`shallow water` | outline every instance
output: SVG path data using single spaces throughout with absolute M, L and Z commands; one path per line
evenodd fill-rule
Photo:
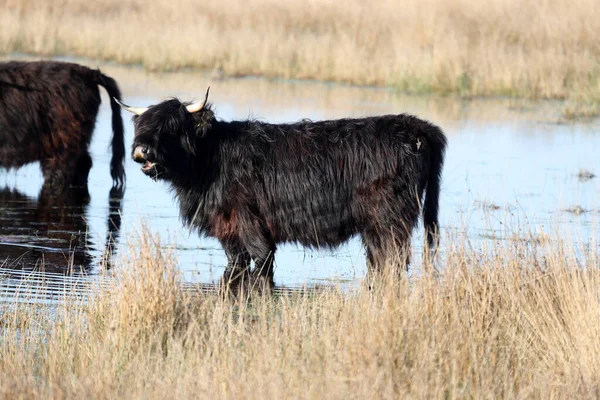
M 430 120 L 444 128 L 449 140 L 440 203 L 442 234 L 446 239 L 465 234 L 473 241 L 501 240 L 559 230 L 579 238 L 597 237 L 600 215 L 600 177 L 582 181 L 576 176 L 581 167 L 600 175 L 596 157 L 600 150 L 600 122 L 560 123 L 560 102 L 528 102 L 502 99 L 466 101 L 454 98 L 408 96 L 384 89 L 355 87 L 320 83 L 271 80 L 254 78 L 214 80 L 208 74 L 185 72 L 169 74 L 148 74 L 137 68 L 106 64 L 99 67 L 119 82 L 126 104 L 150 105 L 172 95 L 187 100 L 202 98 L 207 86 L 211 84 L 211 100 L 215 105 L 218 117 L 225 120 L 252 117 L 272 122 L 286 122 L 303 118 L 322 119 L 408 112 Z M 128 158 L 126 163 L 127 183 L 123 197 L 110 196 L 109 143 L 112 134 L 108 99 L 103 91 L 103 101 L 91 148 L 94 164 L 89 177 L 90 203 L 74 201 L 67 210 L 40 205 L 37 196 L 43 180 L 38 165 L 33 164 L 14 171 L 0 170 L 0 267 L 10 269 L 35 269 L 61 273 L 72 271 L 92 275 L 98 272 L 101 261 L 115 248 L 114 261 L 128 255 L 127 243 L 146 228 L 160 234 L 164 247 L 172 249 L 187 282 L 211 283 L 219 279 L 227 261 L 216 240 L 199 237 L 181 226 L 177 205 L 164 183 L 156 183 L 141 173 L 138 165 Z M 289 286 L 335 282 L 355 282 L 366 274 L 364 254 L 357 238 L 335 251 L 315 251 L 292 245 L 281 246 L 276 253 L 275 284 Z M 132 142 L 133 128 L 128 116 L 124 114 L 127 149 Z M 420 226 L 413 239 L 413 251 L 417 254 L 423 240 Z M 578 215 L 564 210 L 579 205 L 584 212 Z

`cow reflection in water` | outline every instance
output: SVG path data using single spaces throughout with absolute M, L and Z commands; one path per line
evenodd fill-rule
M 104 263 L 108 266 L 115 249 L 121 223 L 121 210 L 122 190 L 114 189 L 110 192 L 107 236 L 101 258 L 94 260 L 93 232 L 89 231 L 86 215 L 90 198 L 87 188 L 72 188 L 60 197 L 52 197 L 43 188 L 37 200 L 23 194 L 14 189 L 4 188 L 0 190 L 0 267 L 14 269 L 33 269 L 66 274 L 89 273 L 93 265 Z

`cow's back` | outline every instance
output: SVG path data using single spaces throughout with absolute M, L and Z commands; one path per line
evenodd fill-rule
M 50 157 L 68 147 L 88 147 L 90 135 L 80 135 L 73 132 L 86 132 L 93 128 L 100 103 L 100 95 L 96 81 L 97 71 L 76 64 L 56 62 L 12 62 L 0 63 L 0 165 L 7 167 L 18 167 L 27 163 Z
M 246 160 L 253 159 L 254 163 L 241 167 L 247 178 L 246 188 L 253 187 L 253 194 L 275 241 L 297 241 L 305 245 L 336 246 L 360 231 L 374 219 L 373 213 L 387 208 L 389 213 L 404 213 L 400 192 L 411 190 L 412 183 L 421 181 L 427 173 L 427 158 L 415 148 L 419 133 L 411 116 L 400 115 L 360 119 L 350 119 L 314 122 L 308 121 L 284 125 L 258 125 L 260 132 L 252 132 L 246 142 L 242 141 L 240 145 L 248 151 Z M 416 196 L 421 196 L 423 187 L 414 190 Z

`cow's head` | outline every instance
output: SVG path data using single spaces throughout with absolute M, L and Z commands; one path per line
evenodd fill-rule
M 135 133 L 132 149 L 132 159 L 142 165 L 141 169 L 147 175 L 157 179 L 170 179 L 178 171 L 185 171 L 190 161 L 196 154 L 198 139 L 207 135 L 214 117 L 211 106 L 208 102 L 209 87 L 203 102 L 183 103 L 174 98 L 146 108 L 131 107 L 116 100 L 122 108 L 134 114 L 133 118 Z

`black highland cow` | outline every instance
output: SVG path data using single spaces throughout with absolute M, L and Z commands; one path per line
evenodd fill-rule
M 111 174 L 115 186 L 122 186 L 125 174 L 123 165 L 125 152 L 121 111 L 115 99 L 120 99 L 120 92 L 116 82 L 100 72 L 77 64 L 49 61 L 0 63 L 0 167 L 17 168 L 29 163 L 39 161 L 44 177 L 44 186 L 52 189 L 53 193 L 61 193 L 70 186 L 85 186 L 92 163 L 88 150 L 101 100 L 98 85 L 105 87 L 111 100 L 113 137 L 112 146 Z
M 273 283 L 273 258 L 278 242 L 298 242 L 306 246 L 334 248 L 356 234 L 360 234 L 366 249 L 370 272 L 401 253 L 408 259 L 411 232 L 418 222 L 424 190 L 423 215 L 429 246 L 433 248 L 437 239 L 438 201 L 446 138 L 439 127 L 410 115 L 391 115 L 358 119 L 345 119 L 315 122 L 306 120 L 289 124 L 271 124 L 249 120 L 228 122 L 217 120 L 209 104 L 207 91 L 205 102 L 190 104 L 171 99 L 147 108 L 122 107 L 137 115 L 133 117 L 135 129 L 132 158 L 141 164 L 144 174 L 170 182 L 179 202 L 182 218 L 187 225 L 220 241 L 228 257 L 227 279 L 249 272 L 250 260 L 255 262 L 253 274 Z

